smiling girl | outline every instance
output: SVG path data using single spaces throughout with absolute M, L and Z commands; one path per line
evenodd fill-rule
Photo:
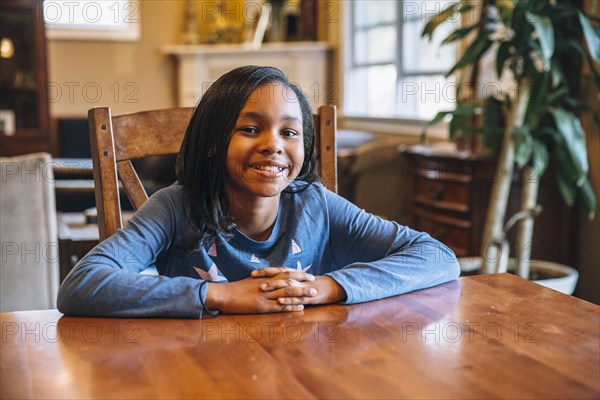
M 383 298 L 440 284 L 456 278 L 459 272 L 457 261 L 451 250 L 429 236 L 372 215 L 324 188 L 318 181 L 315 168 L 313 116 L 308 101 L 299 88 L 291 84 L 280 70 L 269 67 L 245 66 L 225 74 L 208 89 L 195 109 L 186 132 L 177 163 L 177 182 L 151 196 L 124 228 L 101 243 L 74 268 L 61 285 L 58 296 L 58 309 L 65 314 L 93 316 L 179 317 L 198 318 L 204 314 L 297 311 L 310 304 L 355 303 Z M 142 270 L 155 265 L 160 276 L 140 275 Z

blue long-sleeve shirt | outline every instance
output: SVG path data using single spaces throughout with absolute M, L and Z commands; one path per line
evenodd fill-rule
M 186 213 L 185 195 L 182 186 L 174 184 L 152 195 L 122 229 L 101 243 L 80 261 L 63 282 L 58 292 L 58 309 L 65 314 L 93 316 L 148 317 L 152 316 L 197 318 L 202 315 L 200 296 L 205 299 L 206 285 L 199 294 L 201 281 L 224 282 L 240 280 L 249 277 L 252 270 L 270 266 L 282 266 L 305 271 L 314 275 L 328 275 L 344 288 L 347 295 L 346 303 L 358 303 L 396 295 L 440 284 L 456 278 L 460 268 L 452 251 L 428 235 L 372 215 L 326 189 L 320 184 L 312 184 L 297 193 L 282 193 L 275 225 L 268 240 L 261 242 L 253 240 L 237 230 L 228 241 L 219 234 L 214 242 L 190 250 L 190 238 L 195 236 Z M 141 271 L 152 265 L 156 266 L 159 276 L 140 275 Z M 290 186 L 294 192 L 308 184 L 294 181 Z

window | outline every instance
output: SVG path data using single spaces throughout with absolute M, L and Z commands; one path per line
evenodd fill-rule
M 133 41 L 138 40 L 140 36 L 140 3 L 136 0 L 100 0 L 96 1 L 80 0 L 43 0 L 43 13 L 46 26 L 46 36 L 50 39 L 94 40 Z
M 345 80 L 344 111 L 345 116 L 354 117 L 388 118 L 418 120 L 429 120 L 440 110 L 453 108 L 455 103 L 456 86 L 452 78 L 444 78 L 445 73 L 450 70 L 455 61 L 455 48 L 453 44 L 441 46 L 441 42 L 459 23 L 458 19 L 452 24 L 443 24 L 437 29 L 431 42 L 421 38 L 421 32 L 428 19 L 442 10 L 454 1 L 412 0 L 357 0 L 348 3 L 350 25 L 347 52 Z

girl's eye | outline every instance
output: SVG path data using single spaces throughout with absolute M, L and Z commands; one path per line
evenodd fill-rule
M 258 129 L 254 127 L 244 127 L 240 129 L 240 131 L 251 134 L 256 134 L 258 131 Z
M 286 137 L 294 137 L 299 136 L 299 135 L 296 131 L 288 129 L 282 131 L 282 135 Z

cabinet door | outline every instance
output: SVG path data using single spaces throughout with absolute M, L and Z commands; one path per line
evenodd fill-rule
M 42 2 L 21 0 L 2 0 L 0 6 L 0 155 L 8 156 L 40 151 L 49 151 L 49 119 L 48 115 L 46 45 L 42 12 Z

